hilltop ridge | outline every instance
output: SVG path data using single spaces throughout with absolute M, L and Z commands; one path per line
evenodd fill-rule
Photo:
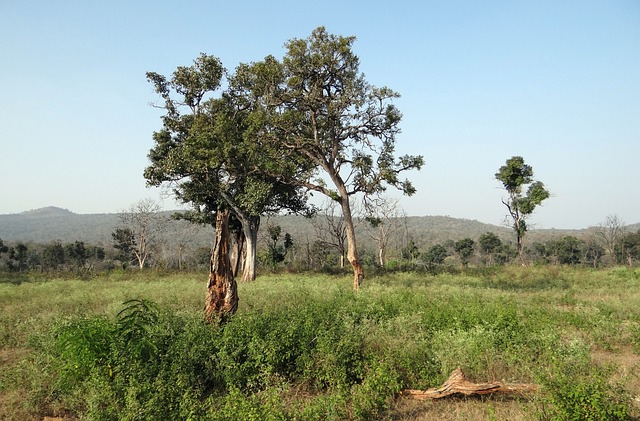
M 0 238 L 4 241 L 17 241 L 38 243 L 83 241 L 89 244 L 110 244 L 112 240 L 111 234 L 118 225 L 118 214 L 78 214 L 63 208 L 51 206 L 15 214 L 0 215 Z M 487 224 L 476 220 L 456 218 L 448 216 L 410 216 L 402 223 L 409 237 L 419 245 L 442 243 L 448 240 L 458 240 L 466 237 L 476 240 L 485 232 L 492 232 L 505 240 L 513 240 L 513 231 L 508 226 Z M 290 233 L 295 242 L 302 243 L 309 241 L 313 242 L 316 235 L 315 230 L 310 220 L 301 216 L 290 215 L 265 216 L 261 225 L 265 230 L 268 225 L 280 225 L 283 232 Z M 587 233 L 589 229 L 575 230 L 551 229 L 532 229 L 528 235 L 528 241 L 541 241 L 566 235 L 581 237 Z M 212 226 L 203 226 L 197 230 L 196 243 L 205 246 L 209 246 L 213 238 Z M 629 230 L 636 231 L 640 228 L 640 224 L 626 226 Z M 168 217 L 176 211 L 161 212 Z M 174 224 L 188 224 L 184 221 L 175 221 Z M 360 235 L 369 236 L 359 228 Z
M 24 211 L 20 213 L 20 215 L 35 216 L 57 216 L 72 215 L 76 215 L 75 213 L 67 209 L 54 206 L 45 207 Z

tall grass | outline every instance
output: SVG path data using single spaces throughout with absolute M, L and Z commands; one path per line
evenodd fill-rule
M 632 269 L 592 270 L 537 267 L 470 272 L 465 274 L 418 275 L 398 273 L 369 278 L 360 292 L 351 291 L 349 277 L 320 275 L 269 275 L 239 286 L 241 300 L 238 314 L 221 329 L 201 322 L 205 276 L 201 274 L 115 273 L 88 280 L 61 279 L 0 285 L 0 345 L 6 357 L 0 377 L 0 409 L 8 420 L 48 415 L 103 420 L 138 419 L 379 419 L 398 415 L 399 392 L 406 388 L 424 389 L 440 385 L 454 368 L 461 367 L 470 378 L 480 381 L 499 380 L 540 383 L 543 387 L 533 399 L 520 401 L 522 419 L 622 419 L 639 414 L 631 399 L 639 394 L 640 377 L 636 366 L 615 366 L 615 361 L 633 361 L 640 346 L 638 273 Z M 429 405 L 421 409 L 428 420 Z

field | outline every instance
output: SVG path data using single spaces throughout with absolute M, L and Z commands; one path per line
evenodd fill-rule
M 238 314 L 222 329 L 201 323 L 206 273 L 115 272 L 87 278 L 0 277 L 0 420 L 42 420 L 45 416 L 68 420 L 219 419 L 301 419 L 466 420 L 637 419 L 640 415 L 640 270 L 628 268 L 595 270 L 546 266 L 523 268 L 510 267 L 434 275 L 395 273 L 368 276 L 360 292 L 350 291 L 351 277 L 310 274 L 262 275 L 253 283 L 239 285 L 240 303 Z M 429 402 L 412 400 L 402 395 L 402 390 L 437 387 L 459 366 L 473 382 L 500 381 L 540 384 L 539 392 L 521 397 L 448 398 Z

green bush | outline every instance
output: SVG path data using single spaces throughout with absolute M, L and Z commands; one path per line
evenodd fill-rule
M 607 300 L 616 284 L 614 275 L 563 269 L 557 278 L 552 270 L 536 269 L 529 275 L 514 267 L 489 273 L 428 276 L 393 273 L 369 280 L 358 293 L 351 291 L 348 277 L 283 275 L 261 278 L 254 283 L 240 285 L 242 301 L 239 311 L 223 328 L 205 324 L 198 309 L 201 298 L 201 285 L 181 277 L 100 280 L 104 284 L 67 281 L 20 285 L 24 292 L 6 284 L 4 326 L 7 335 L 17 331 L 20 337 L 7 336 L 6 344 L 19 344 L 30 351 L 24 363 L 14 362 L 0 373 L 0 387 L 24 391 L 34 419 L 47 415 L 96 420 L 173 419 L 177 420 L 242 419 L 317 420 L 374 419 L 395 416 L 386 412 L 403 388 L 424 389 L 440 385 L 458 365 L 471 379 L 542 383 L 536 402 L 540 404 L 536 415 L 544 419 L 572 419 L 573 414 L 620 420 L 632 411 L 626 393 L 608 381 L 614 374 L 591 365 L 591 350 L 625 349 L 620 345 L 636 345 L 640 332 L 632 294 L 615 294 L 616 300 Z M 21 292 L 35 300 L 46 298 L 63 304 L 64 312 L 40 314 L 30 300 L 20 299 Z M 102 301 L 93 300 L 96 288 L 103 288 Z M 130 299 L 132 295 L 147 297 L 155 301 Z M 31 315 L 21 319 L 17 308 Z M 613 340 L 610 349 L 601 344 L 606 340 Z M 593 290 L 600 294 L 597 301 L 590 295 Z
M 380 329 L 381 339 L 384 335 L 383 322 L 391 320 L 399 310 L 390 302 L 369 303 L 353 294 L 339 293 L 328 302 L 296 301 L 268 311 L 239 314 L 221 328 L 206 325 L 192 316 L 182 316 L 161 310 L 153 303 L 143 300 L 129 300 L 114 319 L 102 317 L 82 318 L 62 323 L 54 330 L 57 345 L 54 351 L 58 380 L 53 387 L 53 395 L 61 397 L 58 404 L 69 413 L 95 419 L 190 419 L 213 416 L 207 406 L 215 402 L 220 411 L 218 418 L 242 408 L 243 419 L 265 419 L 267 412 L 270 417 L 308 417 L 333 415 L 337 419 L 347 416 L 363 419 L 386 408 L 395 394 L 411 380 L 423 383 L 424 363 L 412 360 L 415 356 L 424 357 L 426 351 L 405 353 L 402 348 L 393 350 L 381 342 L 372 343 L 365 340 L 372 329 Z M 286 404 L 280 395 L 291 385 L 308 390 L 311 395 L 333 402 L 331 408 L 312 399 L 308 405 Z M 426 357 L 432 365 L 434 358 Z M 431 376 L 436 371 L 430 366 Z
M 591 363 L 588 346 L 581 339 L 575 339 L 561 344 L 551 351 L 548 357 L 550 368 L 546 375 L 541 376 L 540 380 L 544 387 L 543 393 L 540 399 L 542 407 L 542 414 L 544 419 L 555 420 L 595 421 L 602 420 L 624 420 L 629 419 L 629 396 L 621 387 L 607 383 L 611 369 L 596 366 Z
M 544 381 L 547 396 L 546 401 L 551 405 L 546 418 L 553 420 L 588 421 L 613 420 L 629 420 L 629 402 L 627 394 L 621 387 L 612 386 L 607 383 L 606 370 L 601 370 L 597 368 L 587 369 L 577 373 L 574 367 L 566 366 Z

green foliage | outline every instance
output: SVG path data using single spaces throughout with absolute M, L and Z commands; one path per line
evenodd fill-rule
M 470 259 L 474 252 L 474 248 L 475 242 L 469 238 L 465 238 L 458 241 L 454 243 L 454 249 L 458 255 L 463 266 L 467 266 Z
M 627 393 L 612 382 L 623 370 L 592 362 L 590 352 L 631 347 L 638 343 L 637 295 L 629 292 L 637 288 L 640 277 L 634 269 L 588 270 L 572 267 L 538 267 L 522 268 L 507 266 L 460 274 L 442 273 L 436 276 L 396 273 L 373 279 L 357 293 L 349 291 L 343 277 L 326 276 L 270 275 L 250 284 L 241 284 L 244 299 L 237 314 L 222 329 L 202 323 L 200 312 L 202 284 L 184 275 L 115 273 L 87 282 L 65 279 L 19 285 L 0 284 L 2 350 L 17 348 L 30 350 L 23 362 L 5 365 L 0 373 L 0 390 L 18 391 L 29 398 L 22 404 L 32 410 L 21 419 L 52 415 L 70 418 L 106 420 L 161 419 L 386 419 L 399 391 L 406 388 L 423 389 L 440 385 L 454 368 L 460 367 L 473 379 L 542 383 L 533 403 L 517 401 L 541 419 L 623 419 L 636 415 Z M 628 372 L 631 388 L 638 378 Z
M 221 329 L 195 323 L 194 319 L 162 313 L 151 301 L 129 300 L 113 321 L 102 317 L 77 319 L 58 325 L 54 331 L 57 345 L 52 356 L 57 362 L 58 380 L 53 387 L 53 394 L 63 397 L 59 404 L 96 419 L 131 419 L 140 418 L 188 419 L 187 414 L 206 414 L 209 397 L 216 396 L 224 402 L 221 414 L 208 413 L 216 420 L 235 411 L 249 419 L 269 419 L 278 414 L 295 417 L 298 412 L 308 414 L 309 408 L 290 409 L 282 406 L 278 390 L 288 384 L 303 384 L 312 393 L 352 394 L 348 404 L 341 400 L 339 406 L 332 409 L 341 419 L 352 405 L 356 418 L 364 419 L 385 409 L 405 381 L 412 370 L 394 359 L 378 359 L 365 339 L 369 320 L 389 317 L 396 312 L 392 303 L 372 307 L 358 302 L 350 295 L 339 295 L 325 304 L 304 299 L 264 313 L 253 313 L 237 316 Z M 361 310 L 349 311 L 348 304 L 355 305 Z
M 550 404 L 549 409 L 544 411 L 546 419 L 555 420 L 588 421 L 611 420 L 629 420 L 629 397 L 627 392 L 618 385 L 610 385 L 607 379 L 607 374 L 611 371 L 590 366 L 587 356 L 585 352 L 580 360 L 572 360 L 569 356 L 569 361 L 561 365 L 556 364 L 552 373 L 542 380 L 546 389 L 544 395 L 541 399 L 543 404 Z
M 64 264 L 65 260 L 65 250 L 61 243 L 58 241 L 46 246 L 45 247 L 42 254 L 43 259 L 42 259 L 44 266 L 56 270 L 60 266 Z
M 522 242 L 527 230 L 527 225 L 526 221 L 529 215 L 533 213 L 534 209 L 545 200 L 550 197 L 550 193 L 546 190 L 542 182 L 533 180 L 533 171 L 532 167 L 524 163 L 524 159 L 520 156 L 514 156 L 506 161 L 506 164 L 501 167 L 495 175 L 496 179 L 501 182 L 508 194 L 509 198 L 502 201 L 507 208 L 510 216 L 513 221 L 513 227 L 516 233 L 517 239 L 517 250 L 521 260 L 523 259 L 523 249 Z M 526 195 L 523 195 L 523 187 L 528 186 Z
M 4 243 L 2 239 L 0 239 L 0 256 L 4 253 L 8 251 L 8 248 Z
M 406 260 L 415 261 L 420 256 L 420 252 L 414 240 L 410 240 L 408 245 L 404 248 L 402 249 L 401 254 L 402 258 Z
M 635 262 L 640 261 L 640 229 L 635 233 L 626 233 L 615 247 L 616 260 L 620 263 L 627 264 L 630 266 Z
M 270 225 L 267 228 L 270 240 L 267 244 L 267 248 L 264 252 L 261 260 L 265 264 L 274 268 L 280 263 L 284 262 L 288 252 L 293 246 L 293 241 L 291 236 L 289 233 L 285 233 L 282 245 L 278 244 L 281 236 L 282 230 L 279 225 Z
M 124 264 L 129 264 L 134 258 L 133 253 L 136 242 L 135 233 L 129 228 L 117 228 L 111 235 L 114 242 L 113 247 L 120 251 L 118 257 Z
M 448 253 L 445 247 L 439 244 L 436 244 L 429 249 L 425 256 L 425 260 L 428 268 L 431 270 L 435 269 L 435 267 L 443 264 L 445 260 L 448 255 Z

